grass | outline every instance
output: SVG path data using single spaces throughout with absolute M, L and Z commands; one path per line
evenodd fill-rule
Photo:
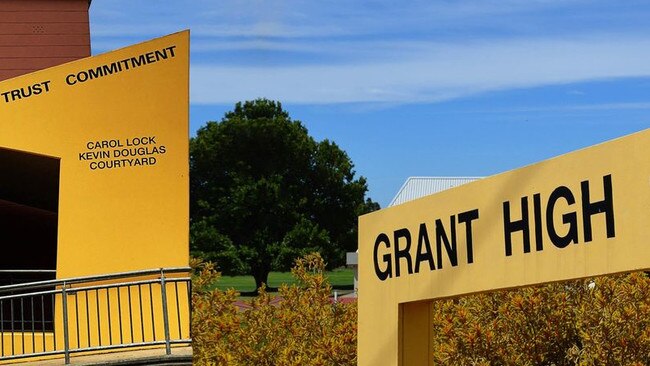
M 252 276 L 222 276 L 217 282 L 215 287 L 224 290 L 232 288 L 241 293 L 247 293 L 255 290 L 255 282 Z M 353 286 L 354 270 L 346 268 L 341 268 L 326 272 L 326 276 L 329 278 L 330 283 L 334 289 L 341 290 L 352 290 Z M 290 272 L 270 272 L 267 287 L 274 288 L 278 288 L 283 284 L 291 285 L 296 282 Z

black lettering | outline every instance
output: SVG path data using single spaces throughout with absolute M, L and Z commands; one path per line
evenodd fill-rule
M 117 63 L 112 63 L 109 65 L 103 65 L 102 69 L 103 73 L 104 76 L 119 72 Z
M 522 220 L 510 221 L 510 204 L 508 200 L 503 203 L 504 219 L 505 248 L 506 256 L 512 256 L 512 234 L 518 231 L 522 231 L 523 235 L 523 239 L 524 253 L 530 253 L 529 221 L 528 206 L 527 197 L 522 197 L 521 200 Z
M 98 67 L 94 69 L 89 69 L 88 72 L 89 75 L 91 80 L 104 76 L 102 71 L 102 67 Z
M 74 85 L 78 83 L 83 83 L 87 81 L 118 73 L 127 70 L 170 58 L 175 56 L 174 50 L 176 46 L 172 46 L 157 50 L 156 50 L 133 57 L 128 58 L 99 66 L 87 70 L 81 71 L 76 74 L 71 74 L 66 77 L 66 83 L 69 85 Z M 49 92 L 49 85 L 44 85 Z
M 410 256 L 411 242 L 411 236 L 409 231 L 405 228 L 403 229 L 399 229 L 394 232 L 394 246 L 395 254 L 394 252 L 395 268 L 395 277 L 400 277 L 400 258 L 406 259 L 407 265 L 408 275 L 413 273 L 411 254 Z M 406 242 L 406 246 L 402 249 L 399 248 L 399 238 L 404 238 Z
M 164 50 L 156 50 L 155 53 L 156 60 L 159 61 L 162 59 L 167 59 L 168 57 L 166 50 L 167 49 L 162 49 Z
M 172 58 L 176 56 L 175 55 L 174 49 L 176 48 L 175 44 L 174 46 L 167 47 L 166 50 L 169 50 L 170 53 Z
M 436 270 L 434 260 L 430 243 L 427 230 L 425 223 L 421 223 L 419 228 L 418 241 L 417 252 L 415 262 L 415 273 L 419 273 L 420 263 L 423 261 L 427 261 L 429 265 L 429 270 Z M 424 253 L 422 250 L 424 244 Z
M 77 80 L 81 83 L 82 83 L 88 80 L 89 76 L 87 72 L 82 71 L 77 74 Z
M 25 91 L 25 88 L 23 88 L 19 89 L 20 93 L 22 98 L 27 98 L 31 96 L 32 94 L 32 86 L 28 86 L 27 89 L 28 92 Z
M 558 235 L 553 221 L 555 204 L 559 198 L 564 198 L 570 207 L 575 203 L 575 199 L 570 189 L 565 186 L 559 186 L 550 195 L 546 211 L 547 230 L 552 243 L 559 248 L 564 248 L 572 242 L 577 244 L 578 240 L 577 217 L 576 212 L 567 213 L 562 215 L 562 222 L 569 225 L 569 230 L 565 236 Z
M 581 181 L 582 207 L 584 233 L 584 238 L 585 242 L 589 242 L 593 240 L 592 226 L 591 217 L 594 215 L 604 213 L 605 215 L 606 231 L 607 238 L 615 237 L 615 225 L 613 199 L 612 188 L 612 180 L 611 175 L 603 176 L 603 184 L 604 198 L 602 201 L 594 202 L 590 202 L 590 192 L 589 181 Z
M 390 249 L 390 243 L 389 239 L 387 235 L 382 232 L 376 239 L 374 247 L 374 264 L 375 272 L 378 278 L 382 281 L 386 280 L 388 278 L 392 277 L 392 263 L 390 254 L 386 253 L 382 255 L 382 260 L 386 267 L 383 271 L 379 266 L 378 254 L 378 250 L 381 243 L 385 244 L 386 249 Z
M 66 83 L 69 85 L 73 85 L 77 83 L 77 81 L 74 74 L 71 74 L 66 77 Z
M 122 67 L 126 70 L 129 70 L 129 66 L 130 68 L 128 61 L 129 63 L 130 59 L 124 59 L 126 60 L 122 60 L 119 62 L 121 66 L 124 66 Z M 121 70 L 123 69 L 121 68 L 120 68 Z
M 442 245 L 444 244 L 447 255 L 452 266 L 458 266 L 457 251 L 456 235 L 455 224 L 455 217 L 453 214 L 450 218 L 451 228 L 450 232 L 451 234 L 451 242 L 446 233 L 443 225 L 441 219 L 436 219 L 435 223 L 436 229 L 436 244 L 438 264 L 438 269 L 443 269 L 442 258 Z
M 465 223 L 466 231 L 466 236 L 467 258 L 467 263 L 469 264 L 473 263 L 473 250 L 472 227 L 472 221 L 479 218 L 479 212 L 478 208 L 473 210 L 464 212 L 458 215 L 458 224 Z
M 131 62 L 133 67 L 138 67 L 144 64 L 146 64 L 145 56 L 143 55 L 139 55 L 137 58 L 133 57 L 131 58 Z
M 535 235 L 536 251 L 542 251 L 543 249 L 542 213 L 541 214 L 542 209 L 541 204 L 541 194 L 534 194 L 533 199 L 534 221 L 535 231 Z

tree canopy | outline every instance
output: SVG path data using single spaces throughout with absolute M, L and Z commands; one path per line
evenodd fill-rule
M 191 198 L 191 245 L 194 252 L 207 259 L 216 261 L 223 273 L 253 274 L 258 287 L 265 282 L 270 270 L 288 270 L 295 258 L 313 251 L 318 251 L 332 268 L 344 263 L 345 252 L 357 249 L 357 216 L 376 209 L 379 205 L 364 197 L 368 189 L 365 177 L 356 178 L 353 164 L 347 153 L 330 140 L 315 141 L 300 121 L 292 120 L 279 102 L 260 99 L 237 104 L 220 122 L 208 122 L 190 142 Z

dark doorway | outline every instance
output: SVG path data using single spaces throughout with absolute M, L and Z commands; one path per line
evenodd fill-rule
M 8 149 L 0 148 L 0 286 L 46 280 L 55 278 L 57 247 L 58 223 L 59 189 L 60 159 Z M 4 330 L 14 327 L 7 322 L 13 317 L 15 322 L 17 310 L 12 308 L 13 302 L 3 301 L 0 314 L 2 321 L 0 327 Z M 48 311 L 39 308 L 37 313 L 47 313 L 51 317 L 51 304 L 38 301 L 40 307 L 46 306 Z M 34 321 L 50 323 L 50 319 L 29 319 Z M 5 291 L 0 296 L 8 295 Z M 29 313 L 31 309 L 23 309 Z M 26 320 L 22 314 L 21 319 Z

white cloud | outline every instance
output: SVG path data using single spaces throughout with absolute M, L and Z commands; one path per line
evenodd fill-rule
M 215 25 L 201 24 L 193 27 L 193 31 L 198 36 L 223 37 L 253 37 L 276 38 L 322 37 L 326 37 L 350 35 L 352 33 L 336 25 L 291 25 L 276 21 L 258 21 L 250 24 L 241 24 Z
M 568 40 L 525 40 L 486 42 L 457 45 L 433 44 L 401 58 L 392 57 L 369 59 L 365 61 L 340 65 L 324 65 L 233 67 L 204 63 L 192 65 L 191 102 L 201 104 L 226 103 L 259 97 L 267 97 L 293 103 L 400 102 L 428 102 L 446 100 L 488 91 L 624 77 L 650 76 L 650 40 L 633 38 L 612 37 Z
M 650 102 L 622 102 L 620 103 L 577 104 L 546 105 L 527 107 L 514 107 L 478 109 L 462 110 L 466 113 L 477 114 L 498 114 L 521 113 L 535 113 L 558 112 L 562 113 L 573 112 L 590 112 L 613 111 L 649 110 L 650 110 Z M 453 112 L 458 114 L 458 111 Z M 621 123 L 626 122 L 621 120 Z
M 168 2 L 160 2 L 153 6 L 147 2 L 114 0 L 110 2 L 93 4 L 91 11 L 93 31 L 94 36 L 130 37 L 136 35 L 160 35 L 161 29 L 177 29 L 179 25 L 192 28 L 196 35 L 220 37 L 274 37 L 297 38 L 354 36 L 391 34 L 396 32 L 436 30 L 444 33 L 453 29 L 469 30 L 488 25 L 494 29 L 515 27 L 522 23 L 527 25 L 531 20 L 527 15 L 548 10 L 572 8 L 586 0 L 506 0 L 498 1 L 468 0 L 446 1 L 410 0 L 397 3 L 392 0 L 377 0 L 370 2 L 353 2 L 341 0 L 320 1 L 286 0 L 279 2 L 256 0 L 191 0 Z
M 499 1 L 467 0 L 447 1 L 409 0 L 397 4 L 391 0 L 374 0 L 370 2 L 291 0 L 272 2 L 261 0 L 181 0 L 156 4 L 119 0 L 92 4 L 97 19 L 92 22 L 93 50 L 105 51 L 185 28 L 192 29 L 192 103 L 226 103 L 263 96 L 295 103 L 332 103 L 365 102 L 398 103 L 440 101 L 491 91 L 622 77 L 650 76 L 650 40 L 646 39 L 646 22 L 626 24 L 601 22 L 613 12 L 619 16 L 630 8 L 610 2 L 593 2 L 586 0 L 507 0 Z M 636 10 L 641 16 L 649 10 L 644 8 Z
M 571 110 L 580 111 L 603 110 L 650 110 L 650 102 L 630 102 L 626 103 L 616 103 L 594 104 L 568 106 L 564 108 L 559 107 L 558 110 Z
M 276 38 L 291 38 L 326 37 L 352 35 L 352 31 L 331 25 L 291 25 L 278 22 L 261 21 L 248 24 L 223 24 L 219 25 L 195 23 L 177 23 L 173 22 L 154 24 L 98 24 L 92 26 L 93 37 L 122 37 L 145 36 L 159 36 L 163 32 L 171 30 L 179 30 L 179 27 L 191 28 L 193 36 L 223 38 L 227 37 Z

